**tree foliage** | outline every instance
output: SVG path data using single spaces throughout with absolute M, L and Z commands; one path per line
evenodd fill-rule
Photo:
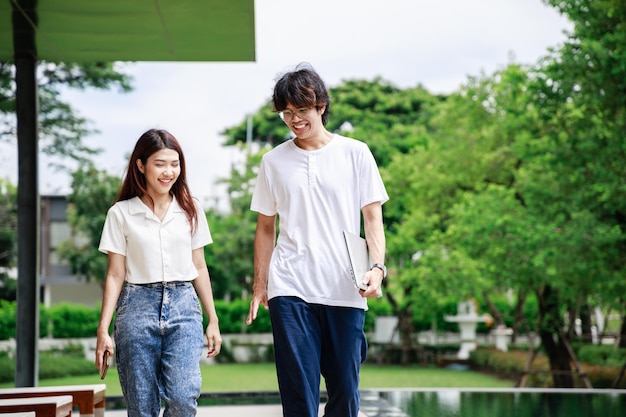
M 87 165 L 79 169 L 72 174 L 72 192 L 68 197 L 68 222 L 75 234 L 70 240 L 61 243 L 57 249 L 59 256 L 69 262 L 72 269 L 72 273 L 99 282 L 104 281 L 107 265 L 107 257 L 98 250 L 101 235 L 108 210 L 113 203 L 121 182 L 119 178 L 112 176 L 105 171 L 99 170 L 92 165 Z
M 205 253 L 210 272 L 214 295 L 218 298 L 232 298 L 245 297 L 252 283 L 253 271 L 253 247 L 256 224 L 256 214 L 249 209 L 257 168 L 264 150 L 254 154 L 248 147 L 248 152 L 242 166 L 232 166 L 229 177 L 219 181 L 226 184 L 230 209 L 229 213 L 222 213 L 214 209 L 208 211 L 207 216 L 214 243 L 205 247 Z
M 39 137 L 41 153 L 58 158 L 57 168 L 63 169 L 61 161 L 68 158 L 83 163 L 89 160 L 91 156 L 99 152 L 99 149 L 91 148 L 83 143 L 84 136 L 98 131 L 91 127 L 89 121 L 81 116 L 66 102 L 62 100 L 61 96 L 64 89 L 76 89 L 83 90 L 87 88 L 108 89 L 117 87 L 121 93 L 131 91 L 130 77 L 119 71 L 120 64 L 110 63 L 99 63 L 83 64 L 38 62 L 37 73 L 39 104 Z M 16 95 L 15 68 L 12 62 L 0 61 L 0 141 L 15 143 L 17 139 L 16 122 Z

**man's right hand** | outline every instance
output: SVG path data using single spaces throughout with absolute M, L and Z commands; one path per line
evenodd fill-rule
M 257 295 L 257 293 L 253 294 L 253 297 L 250 303 L 250 307 L 248 315 L 246 319 L 246 324 L 250 326 L 257 317 L 258 310 L 260 305 L 264 306 L 265 310 L 269 310 L 267 295 L 267 291 L 263 291 L 262 294 Z

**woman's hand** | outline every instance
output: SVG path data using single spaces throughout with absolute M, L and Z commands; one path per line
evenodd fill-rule
M 206 329 L 206 333 L 208 350 L 207 358 L 212 358 L 216 356 L 220 353 L 222 344 L 222 338 L 220 332 L 218 323 L 209 323 Z

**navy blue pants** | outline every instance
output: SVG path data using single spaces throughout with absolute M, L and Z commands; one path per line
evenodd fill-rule
M 363 329 L 365 313 L 362 309 L 309 304 L 296 297 L 276 297 L 269 300 L 269 310 L 272 323 L 277 374 L 284 417 L 318 417 L 320 397 L 320 379 L 324 377 L 328 397 L 324 417 L 357 417 L 360 405 L 359 384 L 359 374 L 361 363 L 365 360 L 367 352 L 367 344 Z

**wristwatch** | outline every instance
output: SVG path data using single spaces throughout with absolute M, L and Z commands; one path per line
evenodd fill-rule
M 372 263 L 370 270 L 376 268 L 380 269 L 383 273 L 383 278 L 386 278 L 387 276 L 387 269 L 385 265 L 380 263 L 374 263 L 373 265 Z

